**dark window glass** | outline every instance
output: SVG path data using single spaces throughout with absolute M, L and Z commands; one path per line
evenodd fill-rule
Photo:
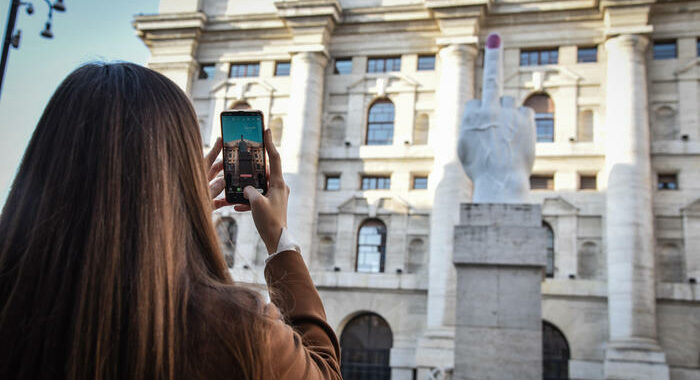
M 558 64 L 558 47 L 553 49 L 541 49 L 521 50 L 520 55 L 520 66 L 530 66 L 541 65 Z
M 243 77 L 257 77 L 259 74 L 259 63 L 235 63 L 237 64 L 232 64 L 230 69 L 229 76 L 230 78 Z
M 386 190 L 390 189 L 390 176 L 363 176 L 362 179 L 361 190 L 375 190 L 379 189 Z
M 550 225 L 543 222 L 543 227 L 545 228 L 546 232 L 546 277 L 553 278 L 554 274 L 554 236 L 553 231 Z
M 543 347 L 543 380 L 569 380 L 569 375 L 568 362 L 570 358 L 570 351 L 568 343 L 562 332 L 552 324 L 543 321 L 542 331 Z
M 536 132 L 537 142 L 554 142 L 554 105 L 550 97 L 545 94 L 536 94 L 531 96 L 524 102 L 524 106 L 532 108 L 535 112 Z
M 290 62 L 276 62 L 275 72 L 275 76 L 289 76 L 290 74 L 290 70 L 291 66 Z
M 677 58 L 677 44 L 675 40 L 673 41 L 655 41 L 653 45 L 653 57 L 655 60 L 672 59 Z
M 342 75 L 347 74 L 351 74 L 352 70 L 352 59 L 350 58 L 336 58 L 334 64 L 334 74 L 340 74 Z
M 338 176 L 328 176 L 326 177 L 325 186 L 325 190 L 330 191 L 335 191 L 340 190 L 340 177 Z
M 379 316 L 373 313 L 367 313 L 356 316 L 347 323 L 340 337 L 341 355 L 341 371 L 343 379 L 348 380 L 387 380 L 391 379 L 390 352 L 393 345 L 393 334 L 387 322 Z
M 417 176 L 413 178 L 413 189 L 419 190 L 420 189 L 427 189 L 428 183 L 428 178 L 424 176 Z
M 578 47 L 577 56 L 577 62 L 582 63 L 597 62 L 597 47 L 595 46 L 593 47 Z
M 594 175 L 581 175 L 580 178 L 579 189 L 582 190 L 596 190 L 597 187 L 596 182 L 596 176 Z
M 423 71 L 434 70 L 435 68 L 435 59 L 436 61 L 435 55 L 422 55 L 418 57 L 417 71 Z
M 698 39 L 696 43 L 696 54 L 699 58 L 700 56 L 700 39 Z
M 369 110 L 368 117 L 366 145 L 391 145 L 393 142 L 393 137 L 395 110 L 392 102 L 388 100 L 379 100 L 372 105 Z
M 401 57 L 378 57 L 374 58 L 369 58 L 367 65 L 367 73 L 376 73 L 391 72 L 400 71 L 401 61 Z
M 370 220 L 362 224 L 358 234 L 357 259 L 357 264 L 356 268 L 357 272 L 374 273 L 384 272 L 384 266 L 386 243 L 386 227 L 380 220 Z
M 530 188 L 533 190 L 553 190 L 554 186 L 553 187 L 554 182 L 553 175 L 532 175 L 530 178 Z
M 676 174 L 659 174 L 658 177 L 657 186 L 659 190 L 678 190 L 678 182 Z
M 213 79 L 216 71 L 215 64 L 202 64 L 201 63 L 199 72 L 198 79 L 203 80 L 209 79 Z

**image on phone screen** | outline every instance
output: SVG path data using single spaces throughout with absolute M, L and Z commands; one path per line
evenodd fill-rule
M 263 130 L 262 115 L 255 112 L 236 112 L 232 113 L 223 113 L 221 117 L 222 129 L 224 170 L 227 198 L 243 199 L 242 194 L 246 186 L 253 186 L 261 193 L 265 193 L 266 187 L 265 154 L 263 140 Z

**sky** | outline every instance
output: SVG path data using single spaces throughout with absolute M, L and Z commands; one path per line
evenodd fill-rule
M 20 7 L 15 28 L 22 31 L 19 49 L 10 48 L 4 79 L 0 95 L 0 205 L 4 205 L 10 187 L 18 166 L 34 129 L 49 99 L 62 80 L 72 71 L 83 63 L 99 60 L 110 61 L 118 60 L 145 64 L 149 56 L 148 50 L 130 25 L 135 14 L 157 14 L 158 0 L 64 0 L 66 12 L 54 12 L 52 27 L 54 38 L 49 40 L 39 36 L 49 15 L 46 0 L 30 0 L 34 7 L 34 14 L 28 15 L 24 7 Z M 10 6 L 10 0 L 0 0 L 0 23 L 3 40 Z

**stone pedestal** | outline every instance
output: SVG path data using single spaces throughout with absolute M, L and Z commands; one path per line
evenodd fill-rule
M 545 237 L 539 205 L 521 204 L 462 204 L 460 210 L 460 223 L 454 229 L 454 252 L 453 259 L 457 275 L 457 294 L 454 363 L 454 379 L 505 379 L 542 380 L 542 338 L 541 283 L 546 260 Z

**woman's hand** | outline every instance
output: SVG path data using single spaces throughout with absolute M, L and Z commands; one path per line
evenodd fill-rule
M 257 229 L 266 247 L 269 254 L 275 253 L 283 227 L 287 227 L 287 206 L 290 189 L 285 183 L 282 173 L 281 162 L 280 156 L 272 140 L 271 130 L 267 129 L 264 134 L 265 145 L 269 158 L 269 185 L 266 195 L 264 196 L 251 186 L 244 187 L 244 197 L 249 200 L 250 205 L 237 204 L 233 207 L 237 211 L 245 211 L 252 210 L 252 215 Z
M 225 186 L 225 181 L 223 176 L 219 176 L 223 169 L 223 162 L 222 158 L 217 158 L 222 149 L 222 140 L 219 136 L 214 145 L 205 157 L 209 170 L 208 175 L 210 195 L 213 200 L 214 210 L 229 205 L 229 203 L 225 201 L 225 197 L 221 196 Z

